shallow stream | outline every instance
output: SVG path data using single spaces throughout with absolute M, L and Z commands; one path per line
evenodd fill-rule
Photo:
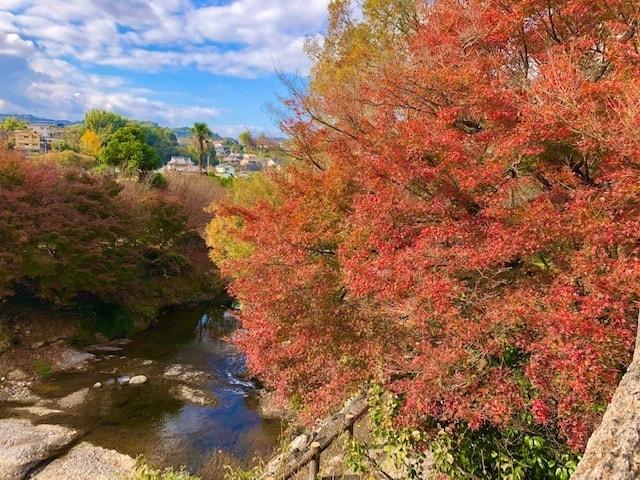
M 235 321 L 224 313 L 224 308 L 214 305 L 202 305 L 165 314 L 156 327 L 134 336 L 132 343 L 94 352 L 98 356 L 83 370 L 55 375 L 34 385 L 33 391 L 52 407 L 65 396 L 101 382 L 102 388 L 90 388 L 87 396 L 80 404 L 44 421 L 75 427 L 86 433 L 85 441 L 133 456 L 143 455 L 153 464 L 159 466 L 186 466 L 189 471 L 209 479 L 221 479 L 223 463 L 249 463 L 255 456 L 268 454 L 276 443 L 282 428 L 281 421 L 263 418 L 260 414 L 254 385 L 244 377 L 245 362 L 242 354 L 224 339 L 235 327 Z M 166 370 L 176 363 L 209 374 L 208 378 L 199 378 L 181 383 L 167 377 Z M 175 388 L 185 385 L 207 394 L 211 401 L 208 405 L 200 405 L 175 395 Z M 118 377 L 143 374 L 149 378 L 144 386 L 118 385 Z

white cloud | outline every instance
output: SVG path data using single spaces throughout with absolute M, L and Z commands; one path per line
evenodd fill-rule
M 137 88 L 119 76 L 88 73 L 87 68 L 104 66 L 130 71 L 155 72 L 193 69 L 214 74 L 247 78 L 260 76 L 277 70 L 290 73 L 305 72 L 310 64 L 302 49 L 306 38 L 324 30 L 328 0 L 227 0 L 225 4 L 215 0 L 208 6 L 194 0 L 133 0 L 125 1 L 81 0 L 0 0 L 0 67 L 19 81 L 21 93 L 27 100 L 19 102 L 5 91 L 4 97 L 16 104 L 38 108 L 40 113 L 58 117 L 79 118 L 87 108 L 108 108 L 133 117 L 177 125 L 195 118 L 210 121 L 219 116 L 219 109 L 208 105 L 173 105 L 163 99 L 160 92 Z M 7 71 L 21 61 L 18 71 Z M 230 132 L 245 126 L 227 126 Z M 0 108 L 7 110 L 7 99 Z M 14 92 L 18 89 L 4 81 Z
M 304 71 L 310 66 L 303 50 L 304 39 L 324 29 L 328 0 L 233 0 L 229 4 L 197 7 L 187 0 L 166 0 L 115 2 L 106 2 L 99 0 L 23 0 L 9 3 L 8 8 L 0 1 L 0 28 L 6 28 L 7 23 L 16 32 L 37 42 L 46 54 L 53 57 L 67 56 L 86 63 L 149 71 L 188 66 L 219 74 L 249 77 L 272 71 L 276 66 L 288 72 Z
M 1 34 L 0 32 L 0 55 L 15 56 L 26 56 L 35 50 L 33 42 L 29 40 L 25 40 L 15 33 L 7 33 Z

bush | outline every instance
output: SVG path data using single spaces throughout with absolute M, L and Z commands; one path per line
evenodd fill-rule
M 216 271 L 206 259 L 206 248 L 203 241 L 194 241 L 194 235 L 188 226 L 184 208 L 169 194 L 132 181 L 119 184 L 107 176 L 27 159 L 14 153 L 0 150 L 0 202 L 3 206 L 0 216 L 0 299 L 20 292 L 65 307 L 74 307 L 84 312 L 85 329 L 90 332 L 100 332 L 110 337 L 132 333 L 134 319 L 142 321 L 154 315 L 158 309 L 170 303 L 184 303 L 214 293 L 218 287 Z
M 162 190 L 166 189 L 168 186 L 168 182 L 164 175 L 160 173 L 153 173 L 149 181 L 150 185 L 154 188 Z

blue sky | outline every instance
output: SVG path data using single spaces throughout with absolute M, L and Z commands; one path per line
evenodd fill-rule
M 326 27 L 326 0 L 0 0 L 0 113 L 27 113 L 54 118 L 78 120 L 88 108 L 110 109 L 132 118 L 154 121 L 166 126 L 185 126 L 197 121 L 207 121 L 215 131 L 225 135 L 235 135 L 246 128 L 276 134 L 277 127 L 265 107 L 284 92 L 275 72 L 305 76 L 311 65 L 302 48 L 308 38 L 319 38 Z

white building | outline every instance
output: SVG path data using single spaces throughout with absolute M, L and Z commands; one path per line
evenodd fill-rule
M 220 164 L 215 166 L 214 168 L 216 176 L 223 178 L 231 178 L 236 176 L 236 169 L 232 165 L 224 163 L 225 164 Z
M 199 167 L 194 164 L 192 160 L 188 157 L 180 156 L 173 156 L 167 164 L 165 168 L 168 171 L 174 171 L 182 173 L 199 173 L 200 171 Z

